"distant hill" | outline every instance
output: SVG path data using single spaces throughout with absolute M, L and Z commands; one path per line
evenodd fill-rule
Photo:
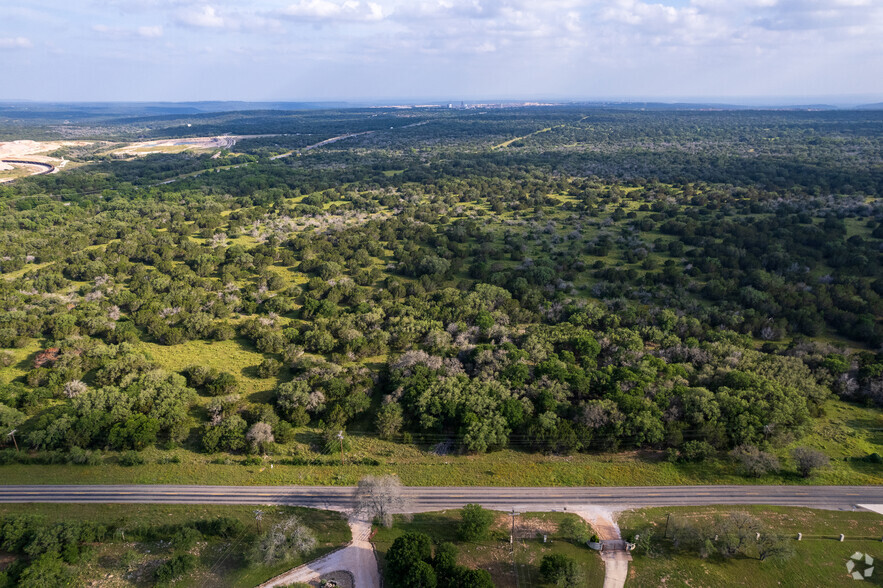
M 877 102 L 879 103 L 874 103 L 861 105 L 854 108 L 861 110 L 883 110 L 883 102 Z

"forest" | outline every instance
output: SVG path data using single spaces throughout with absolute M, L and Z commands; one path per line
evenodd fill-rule
M 315 430 L 320 448 L 337 451 L 339 430 L 454 453 L 481 454 L 507 448 L 552 455 L 653 449 L 682 464 L 730 454 L 758 476 L 746 457 L 801 443 L 834 398 L 862 408 L 879 423 L 883 387 L 883 111 L 646 111 L 571 106 L 509 109 L 365 109 L 138 117 L 66 126 L 64 136 L 87 140 L 250 134 L 230 149 L 125 157 L 87 149 L 67 153 L 73 169 L 0 185 L 0 435 L 0 463 L 99 463 L 107 451 L 134 465 L 148 446 L 213 454 L 289 455 L 300 430 Z M 52 138 L 60 126 L 45 119 L 5 128 Z M 213 349 L 247 352 L 250 365 L 238 370 Z M 361 134 L 311 149 L 318 142 L 352 132 Z M 178 357 L 173 370 L 159 359 L 164 352 Z

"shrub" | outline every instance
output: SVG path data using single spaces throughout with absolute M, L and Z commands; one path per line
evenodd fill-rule
M 563 537 L 578 543 L 585 543 L 590 537 L 590 533 L 587 524 L 576 516 L 568 516 L 559 524 L 558 531 Z
M 170 541 L 173 547 L 178 550 L 190 550 L 198 541 L 202 539 L 202 535 L 196 528 L 185 526 L 172 535 Z
M 141 454 L 136 451 L 128 451 L 120 454 L 118 461 L 120 465 L 128 467 L 137 465 L 141 465 L 145 463 L 145 460 Z
M 681 455 L 684 461 L 691 462 L 702 462 L 715 454 L 715 449 L 709 442 L 697 440 L 692 440 L 685 443 L 681 450 Z
M 579 569 L 575 560 L 563 554 L 551 554 L 543 557 L 541 561 L 540 570 L 542 576 L 545 581 L 559 586 L 577 586 L 580 582 L 580 578 Z
M 155 571 L 154 576 L 158 583 L 168 583 L 180 577 L 194 569 L 197 563 L 197 557 L 188 553 L 178 555 L 161 565 Z
M 75 446 L 70 449 L 69 456 L 69 463 L 77 465 L 97 465 L 101 463 L 100 455 L 96 452 L 83 449 Z

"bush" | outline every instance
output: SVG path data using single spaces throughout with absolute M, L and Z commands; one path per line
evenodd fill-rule
M 581 544 L 584 543 L 590 539 L 590 532 L 586 523 L 582 520 L 575 516 L 568 516 L 559 524 L 558 531 L 565 538 Z
M 128 467 L 137 465 L 141 465 L 145 463 L 145 460 L 141 454 L 136 451 L 128 451 L 120 454 L 118 461 L 120 465 Z
M 557 586 L 576 586 L 580 584 L 580 576 L 579 569 L 575 560 L 563 554 L 551 554 L 543 557 L 541 561 L 540 570 L 542 576 L 544 580 Z
M 495 517 L 493 513 L 477 504 L 468 504 L 461 510 L 461 522 L 458 528 L 458 535 L 461 540 L 466 541 L 479 541 L 486 538 L 491 524 L 493 523 Z
M 684 461 L 697 463 L 702 462 L 715 454 L 715 449 L 709 442 L 697 440 L 693 440 L 685 443 L 681 450 L 681 456 Z
M 171 545 L 177 550 L 190 550 L 196 543 L 202 539 L 202 535 L 196 528 L 185 526 L 172 535 L 170 539 Z
M 184 553 L 176 556 L 158 567 L 155 571 L 154 576 L 157 582 L 162 583 L 168 583 L 176 579 L 193 570 L 197 564 L 197 557 L 188 553 Z
M 227 517 L 219 517 L 219 518 L 208 520 L 199 520 L 194 523 L 195 528 L 200 531 L 203 535 L 217 537 L 228 538 L 237 536 L 244 531 L 245 527 L 244 523 L 238 519 Z
M 70 449 L 69 456 L 69 463 L 77 465 L 97 465 L 101 463 L 100 455 L 97 452 L 86 450 L 75 446 Z

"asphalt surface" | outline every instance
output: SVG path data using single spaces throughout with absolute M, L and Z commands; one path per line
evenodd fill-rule
M 515 508 L 524 511 L 584 505 L 616 507 L 688 506 L 718 504 L 758 504 L 807 507 L 826 509 L 850 509 L 859 504 L 883 504 L 883 486 L 662 486 L 650 487 L 405 487 L 406 512 L 419 512 L 461 507 L 468 503 L 479 503 L 486 507 L 507 510 Z M 0 503 L 157 503 L 180 504 L 284 504 L 335 510 L 351 509 L 354 488 L 318 486 L 201 486 L 167 485 L 14 485 L 0 486 Z

